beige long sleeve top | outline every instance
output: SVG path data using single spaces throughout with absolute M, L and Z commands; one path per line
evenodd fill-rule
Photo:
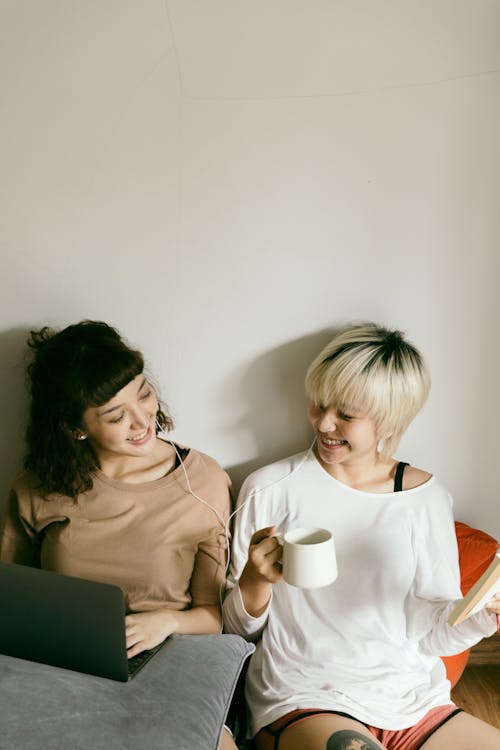
M 44 500 L 31 477 L 25 471 L 14 481 L 8 496 L 0 529 L 0 560 L 25 564 L 79 577 L 119 585 L 124 592 L 127 612 L 149 611 L 164 606 L 183 611 L 195 606 L 219 604 L 221 588 L 225 584 L 226 535 L 223 523 L 227 523 L 230 512 L 229 478 L 215 460 L 204 454 L 191 449 L 183 461 L 193 492 L 205 501 L 206 505 L 189 493 L 182 465 L 159 480 L 136 484 L 114 480 L 98 471 L 93 478 L 93 488 L 74 500 L 65 496 L 53 495 Z

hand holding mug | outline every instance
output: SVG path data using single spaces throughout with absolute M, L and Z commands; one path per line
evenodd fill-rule
M 253 535 L 250 541 L 247 566 L 249 569 L 249 573 L 253 578 L 264 580 L 270 583 L 276 583 L 282 579 L 282 568 L 281 564 L 282 552 L 282 546 L 274 534 L 276 530 L 276 526 L 271 526 L 257 531 Z
M 283 578 L 281 562 L 282 546 L 274 535 L 277 526 L 270 526 L 255 532 L 250 541 L 248 556 L 247 562 L 239 580 L 239 586 L 245 609 L 250 615 L 257 617 L 265 611 L 271 597 L 272 585 Z

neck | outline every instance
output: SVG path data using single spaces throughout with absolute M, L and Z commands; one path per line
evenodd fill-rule
M 175 464 L 175 453 L 171 445 L 162 440 L 157 438 L 154 450 L 143 456 L 128 456 L 104 453 L 98 456 L 100 468 L 103 474 L 112 479 L 135 483 L 157 479 L 169 472 Z
M 382 458 L 378 452 L 371 453 L 338 463 L 326 463 L 322 461 L 315 448 L 314 452 L 317 459 L 323 468 L 338 481 L 353 488 L 365 491 L 380 492 L 390 491 L 392 484 L 391 473 L 394 463 L 392 459 L 387 460 Z

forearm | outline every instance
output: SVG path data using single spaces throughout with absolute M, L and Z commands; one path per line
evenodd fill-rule
M 492 635 L 496 630 L 496 619 L 494 614 L 484 610 L 472 616 L 455 626 L 448 626 L 447 621 L 449 613 L 453 607 L 453 602 L 437 610 L 433 624 L 426 636 L 420 642 L 421 649 L 426 653 L 444 656 L 452 655 L 472 646 L 484 637 Z
M 169 620 L 172 624 L 172 633 L 197 635 L 200 634 L 217 634 L 221 632 L 222 626 L 222 620 L 219 606 L 213 605 L 200 605 L 187 610 L 177 611 L 169 609 L 162 610 L 165 614 L 165 618 Z
M 247 565 L 242 573 L 239 582 L 239 586 L 244 607 L 247 613 L 253 617 L 258 618 L 265 612 L 269 604 L 272 593 L 272 583 L 252 574 Z
M 221 617 L 219 607 L 214 605 L 192 607 L 190 610 L 180 611 L 164 608 L 130 614 L 125 617 L 127 652 L 129 658 L 146 649 L 152 648 L 174 633 L 194 635 L 209 634 L 219 634 L 221 630 Z

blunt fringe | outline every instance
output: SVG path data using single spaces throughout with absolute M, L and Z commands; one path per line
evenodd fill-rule
M 374 420 L 383 456 L 390 457 L 397 448 L 402 436 L 427 399 L 430 388 L 430 377 L 421 353 L 407 340 L 402 332 L 371 323 L 351 324 L 339 329 L 334 337 L 313 361 L 307 371 L 305 383 L 307 395 L 314 403 L 326 406 L 334 404 L 344 409 L 355 408 Z
M 79 494 L 93 488 L 92 473 L 99 468 L 97 457 L 88 442 L 75 439 L 75 432 L 82 428 L 82 417 L 88 407 L 100 407 L 144 370 L 143 354 L 127 345 L 116 329 L 101 321 L 85 320 L 57 332 L 48 327 L 30 332 L 27 372 L 28 385 L 31 399 L 26 432 L 24 466 L 34 477 L 43 495 L 58 494 L 76 499 Z M 157 414 L 158 426 L 156 431 L 173 429 L 172 418 L 160 408 Z

